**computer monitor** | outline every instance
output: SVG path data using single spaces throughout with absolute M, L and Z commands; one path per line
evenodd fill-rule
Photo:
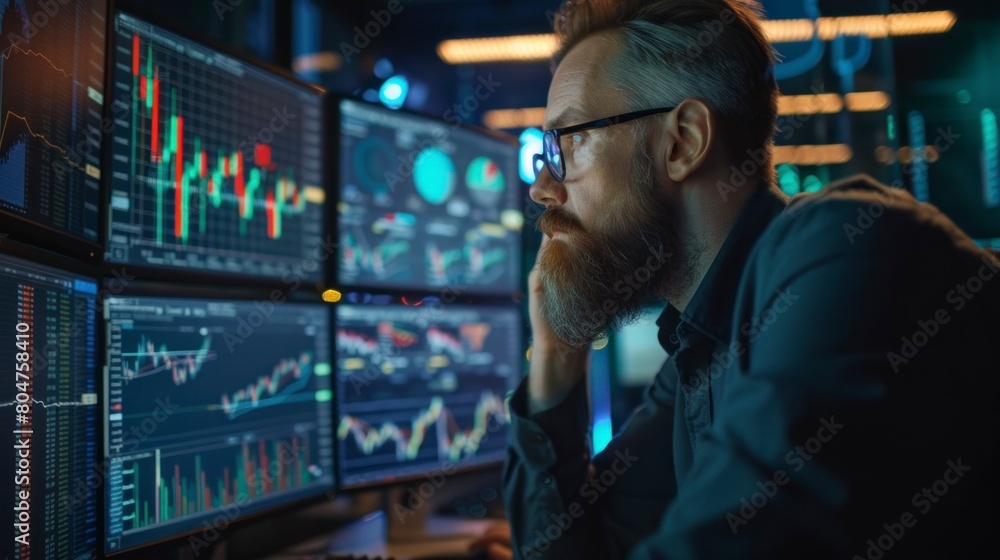
M 107 0 L 85 0 L 42 4 L 17 0 L 0 2 L 0 218 L 14 220 L 19 228 L 30 227 L 39 228 L 33 241 L 52 242 L 48 232 L 55 230 L 94 244 L 98 243 L 101 166 L 101 140 L 108 123 L 102 121 L 102 108 L 104 101 Z M 62 242 L 49 248 L 59 249 L 67 244 Z
M 449 474 L 457 470 L 501 462 L 505 454 L 506 398 L 520 378 L 524 354 L 521 345 L 522 324 L 517 309 L 480 306 L 443 305 L 438 307 L 395 305 L 379 306 L 346 304 L 337 306 L 336 322 L 338 427 L 336 435 L 340 486 L 347 488 L 403 481 L 430 473 Z
M 35 260 L 9 256 L 10 240 L 0 245 L 0 325 L 4 331 L 0 362 L 9 376 L 0 389 L 0 429 L 5 435 L 9 456 L 0 470 L 3 480 L 2 503 L 10 505 L 13 523 L 5 524 L 4 558 L 92 558 L 96 556 L 98 515 L 95 480 L 99 480 L 97 431 L 99 427 L 96 306 L 97 279 L 38 264 Z
M 140 297 L 108 297 L 104 311 L 107 327 L 105 454 L 107 458 L 105 551 L 113 553 L 218 527 L 219 516 L 229 522 L 330 492 L 334 484 L 328 305 L 211 299 Z
M 344 98 L 339 103 L 340 134 L 338 224 L 340 243 L 340 285 L 415 291 L 508 294 L 517 291 L 520 281 L 520 234 L 524 219 L 522 207 L 526 195 L 518 175 L 518 145 L 515 140 L 459 126 L 457 117 L 444 120 L 400 112 Z
M 109 262 L 180 270 L 179 274 L 228 274 L 272 280 L 318 281 L 323 278 L 324 263 L 332 252 L 324 241 L 324 210 L 322 124 L 323 108 L 322 91 L 281 74 L 248 62 L 119 10 L 114 17 L 114 91 L 125 92 L 129 111 L 117 118 L 111 141 L 111 174 L 106 258 Z
M 907 115 L 908 133 L 910 146 L 927 145 L 927 152 L 924 158 L 911 159 L 902 166 L 916 197 L 936 206 L 974 239 L 989 242 L 1000 239 L 1000 138 L 998 120 L 1000 107 L 956 110 L 952 109 L 918 112 L 914 111 Z
M 659 342 L 657 321 L 664 311 L 661 306 L 652 306 L 645 308 L 638 320 L 622 328 L 613 334 L 614 346 L 614 360 L 617 382 L 623 386 L 646 388 L 654 379 L 668 356 Z
M 601 400 L 595 397 L 595 423 L 595 444 L 600 433 L 604 442 L 609 441 L 612 434 L 621 428 L 637 407 L 641 404 L 646 390 L 653 381 L 669 356 L 659 343 L 657 320 L 663 312 L 663 304 L 646 307 L 636 322 L 626 326 L 611 334 L 609 347 L 608 368 L 604 375 L 610 374 L 609 386 L 605 392 L 610 395 L 610 416 L 598 414 L 597 404 Z M 601 421 L 607 421 L 608 425 L 602 425 Z M 597 383 L 592 380 L 592 385 L 596 387 Z

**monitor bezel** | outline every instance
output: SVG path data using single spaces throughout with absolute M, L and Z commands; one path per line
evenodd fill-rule
M 342 117 L 342 103 L 346 101 L 353 102 L 391 115 L 398 114 L 432 123 L 450 126 L 452 130 L 461 130 L 506 144 L 517 151 L 521 145 L 516 137 L 502 132 L 481 127 L 462 121 L 457 126 L 440 117 L 404 108 L 396 110 L 348 94 L 331 92 L 327 94 L 329 133 L 327 145 L 335 149 L 327 149 L 330 184 L 337 200 L 341 199 L 343 185 L 341 179 L 342 166 L 340 144 Z M 425 295 L 442 294 L 449 289 L 423 285 L 408 289 L 397 285 L 379 285 L 367 283 L 345 283 L 340 278 L 340 254 L 339 249 L 330 278 L 333 283 L 345 291 L 359 291 L 384 293 L 399 297 L 415 298 Z M 459 296 L 473 296 L 465 301 L 473 302 L 483 299 L 519 302 L 523 297 L 522 289 L 524 229 L 526 223 L 517 233 L 515 247 L 517 252 L 515 278 L 515 288 L 511 291 L 487 288 L 465 287 Z M 330 230 L 330 235 L 335 235 L 339 245 L 340 227 L 336 205 L 328 205 Z M 513 182 L 514 187 L 524 191 L 527 198 L 526 186 L 518 173 Z M 517 208 L 524 214 L 524 208 Z
M 327 91 L 321 87 L 298 78 L 292 72 L 273 63 L 253 56 L 199 33 L 194 33 L 180 28 L 173 22 L 150 12 L 139 0 L 109 0 L 107 43 L 107 68 L 114 70 L 114 54 L 117 47 L 116 18 L 120 12 L 200 44 L 204 47 L 261 70 L 315 95 L 322 123 L 328 121 Z M 102 185 L 100 241 L 100 261 L 107 274 L 116 267 L 128 267 L 143 278 L 163 280 L 182 284 L 227 283 L 249 288 L 279 287 L 287 283 L 283 277 L 224 272 L 200 269 L 121 262 L 108 259 L 106 251 L 111 230 L 111 208 L 112 178 L 110 173 L 102 173 Z M 320 176 L 325 197 L 320 213 L 324 233 L 330 232 L 329 213 L 331 203 L 328 165 L 325 160 L 321 162 Z M 328 255 L 318 268 L 318 278 L 297 278 L 304 284 L 315 284 L 316 292 L 322 292 L 329 285 L 332 255 Z M 104 141 L 102 148 L 102 168 L 110 169 L 113 162 L 112 141 Z M 105 75 L 105 87 L 107 91 L 114 91 L 114 71 L 107 71 Z M 106 96 L 104 107 L 104 117 L 111 120 L 113 102 Z M 327 135 L 321 132 L 319 138 L 321 155 L 328 150 Z M 325 237 L 321 237 L 318 241 L 323 244 Z
M 34 244 L 28 243 L 16 238 L 6 237 L 0 239 L 0 254 L 26 260 L 44 267 L 58 269 L 63 272 L 91 280 L 100 285 L 102 268 L 96 264 L 68 256 Z
M 369 490 L 385 489 L 397 486 L 404 486 L 415 481 L 424 480 L 426 476 L 440 470 L 439 466 L 408 474 L 359 482 L 345 483 L 340 450 L 341 443 L 334 433 L 334 441 L 336 493 L 349 494 Z M 455 463 L 455 475 L 496 469 L 503 465 L 504 459 L 498 458 L 493 460 L 463 464 L 461 462 Z M 523 324 L 524 315 L 520 307 L 514 305 L 482 302 L 476 303 L 456 303 L 446 305 L 455 305 L 459 307 L 481 310 L 497 309 L 513 311 Z M 514 373 L 508 387 L 508 392 L 513 391 L 522 380 L 524 365 L 524 354 L 518 354 L 517 363 L 519 367 Z M 333 405 L 338 422 L 341 415 L 340 399 L 337 395 L 339 388 L 339 372 L 335 363 L 334 368 L 335 383 Z M 336 333 L 338 326 L 336 311 L 334 312 L 331 333 L 334 341 L 333 352 L 333 361 L 337 362 Z M 523 328 L 515 328 L 513 332 L 518 348 L 523 352 L 525 340 Z M 396 307 L 417 307 L 394 299 L 389 305 Z M 377 306 L 379 304 L 345 303 L 354 307 Z M 509 429 L 509 422 L 504 429 Z
M 221 300 L 244 302 L 257 301 L 270 298 L 270 291 L 245 287 L 226 287 L 205 285 L 191 286 L 180 286 L 175 283 L 159 281 L 133 281 L 113 297 L 151 297 L 155 298 Z M 229 531 L 250 526 L 261 521 L 331 500 L 336 496 L 339 468 L 335 447 L 333 453 L 333 481 L 304 496 L 251 513 L 242 513 L 229 520 L 227 516 L 226 528 L 218 530 L 221 543 Z M 99 549 L 109 558 L 142 551 L 150 554 L 165 553 L 181 545 L 187 546 L 189 537 L 201 534 L 205 529 L 202 525 L 187 531 L 113 551 L 107 550 L 107 488 L 102 488 L 100 497 L 101 511 Z M 109 412 L 107 405 L 109 375 L 106 371 L 108 352 L 107 344 L 102 344 L 99 362 L 102 366 L 104 387 L 99 400 L 102 406 L 101 445 L 102 464 L 106 464 L 111 458 L 105 453 L 109 434 Z M 333 360 L 335 351 L 333 329 L 335 317 L 335 306 L 326 305 L 327 320 L 330 328 L 327 338 Z M 295 298 L 282 303 L 293 305 L 325 305 L 319 298 L 309 300 Z M 109 324 L 104 312 L 105 306 L 102 298 L 99 309 L 102 337 L 106 335 Z M 336 422 L 335 396 L 328 404 L 332 425 Z

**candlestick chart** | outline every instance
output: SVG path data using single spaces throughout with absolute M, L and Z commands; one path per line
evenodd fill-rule
M 324 192 L 322 187 L 321 100 L 317 91 L 121 13 L 116 17 L 115 88 L 128 93 L 129 117 L 115 132 L 110 234 L 107 255 L 110 260 L 156 266 L 191 268 L 217 273 L 236 273 L 278 278 L 315 252 L 322 236 Z M 319 279 L 320 271 L 306 270 L 306 276 Z

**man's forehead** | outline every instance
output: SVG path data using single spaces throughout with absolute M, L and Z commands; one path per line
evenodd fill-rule
M 550 104 L 546 109 L 546 120 L 544 124 L 544 130 L 558 129 L 595 119 L 588 118 L 588 112 L 584 109 L 576 105 L 572 105 L 562 108 L 557 108 Z
M 612 105 L 617 104 L 619 95 L 607 82 L 604 71 L 618 49 L 618 42 L 608 32 L 586 38 L 577 45 L 566 55 L 557 68 L 550 86 L 546 111 L 545 129 L 559 128 L 603 117 Z

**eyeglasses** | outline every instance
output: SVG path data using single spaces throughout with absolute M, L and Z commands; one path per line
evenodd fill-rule
M 614 125 L 638 119 L 643 117 L 673 111 L 676 107 L 643 110 L 597 120 L 573 126 L 548 130 L 543 133 L 543 152 L 534 155 L 533 162 L 536 177 L 540 172 L 544 163 L 555 180 L 561 182 L 565 179 L 566 173 L 565 163 L 561 152 L 560 140 L 562 136 L 588 129 L 595 129 Z

